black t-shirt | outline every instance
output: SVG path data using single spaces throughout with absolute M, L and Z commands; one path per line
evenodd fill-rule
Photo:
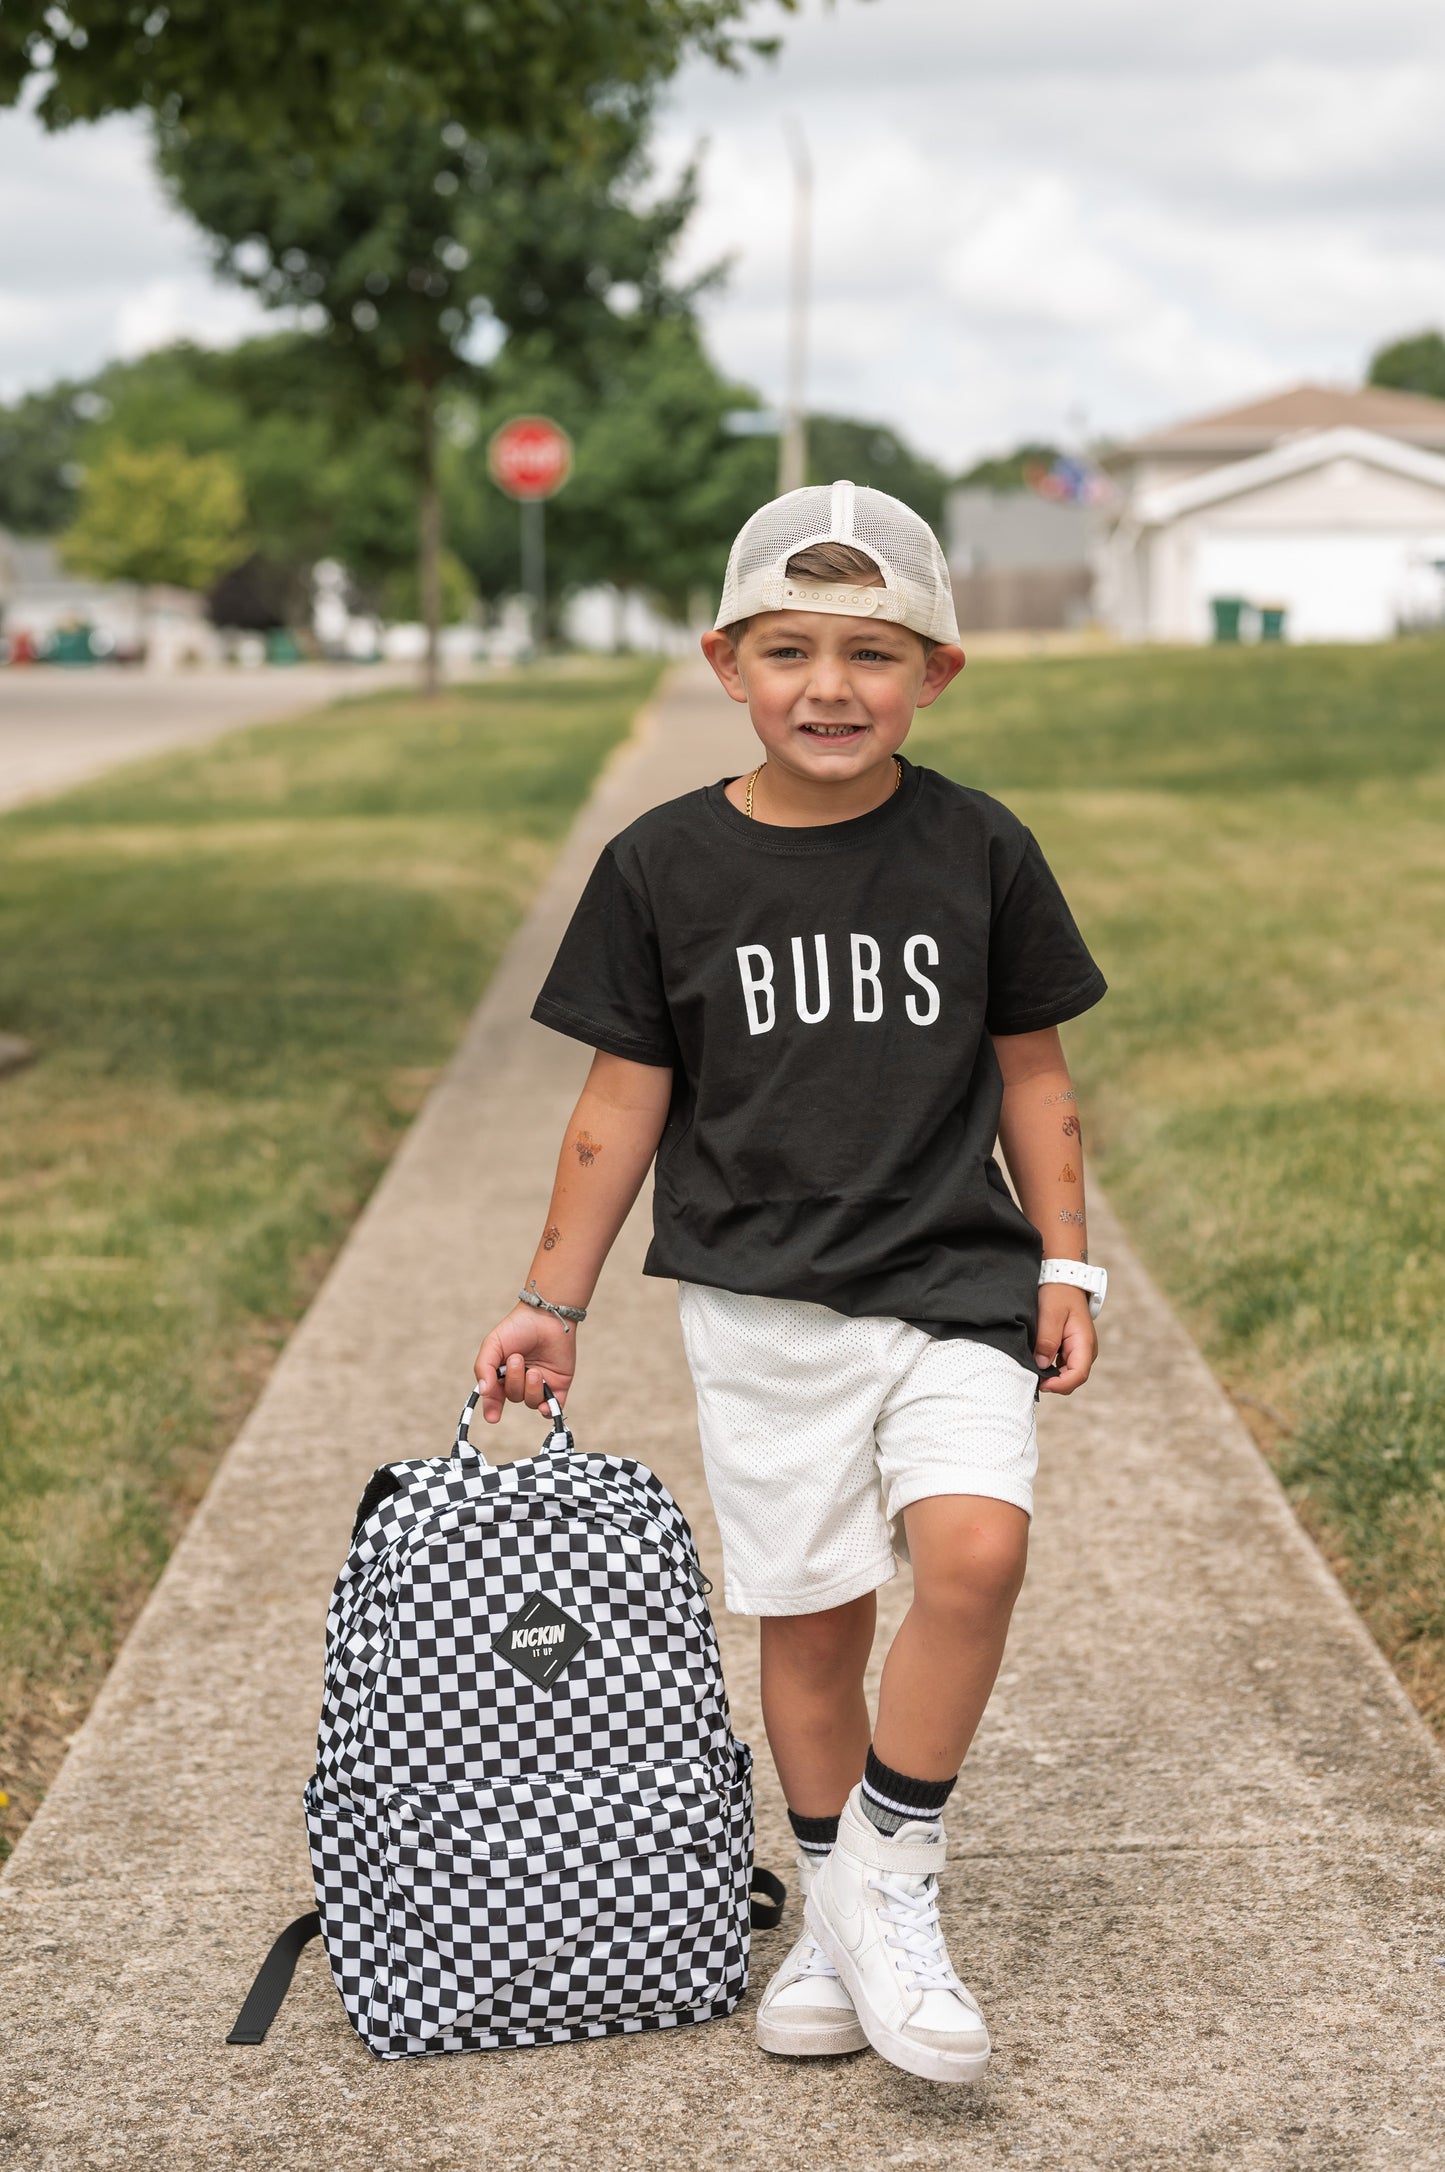
M 812 1301 L 846 1314 L 900 1317 L 935 1335 L 985 1342 L 1032 1369 L 1040 1238 L 1012 1201 L 994 1155 L 1003 1084 L 991 1038 L 1060 1024 L 1095 1004 L 1106 988 L 1035 840 L 1014 814 L 988 796 L 905 762 L 899 790 L 866 816 L 821 827 L 789 828 L 752 821 L 728 802 L 722 782 L 656 807 L 617 836 L 597 863 L 533 1011 L 536 1020 L 605 1052 L 674 1070 L 671 1107 L 657 1157 L 649 1273 L 741 1292 Z

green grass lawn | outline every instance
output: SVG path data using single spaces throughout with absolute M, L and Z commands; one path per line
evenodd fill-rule
M 1380 648 L 1139 653 L 1074 661 L 976 664 L 914 730 L 909 752 L 1007 800 L 1037 831 L 1112 985 L 1108 1000 L 1065 1034 L 1092 1124 L 1094 1162 L 1141 1249 L 1228 1386 L 1423 1712 L 1445 1728 L 1445 1120 L 1445 643 L 1420 640 Z
M 651 664 L 561 666 L 452 692 L 430 705 L 391 695 L 350 702 L 304 721 L 249 730 L 0 819 L 0 1027 L 34 1041 L 40 1060 L 0 1082 L 0 1788 L 9 1793 L 8 1830 L 24 1822 L 191 1506 L 468 1014 L 578 806 L 657 675 Z

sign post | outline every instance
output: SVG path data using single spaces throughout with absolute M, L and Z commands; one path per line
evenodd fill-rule
M 520 504 L 522 592 L 529 598 L 532 649 L 535 654 L 545 635 L 546 587 L 544 505 L 567 481 L 573 465 L 572 441 L 560 426 L 542 415 L 512 417 L 493 434 L 488 447 L 488 470 L 498 487 Z

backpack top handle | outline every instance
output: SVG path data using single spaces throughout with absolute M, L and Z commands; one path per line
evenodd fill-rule
M 573 1436 L 567 1426 L 560 1401 L 544 1380 L 544 1399 L 541 1408 L 551 1420 L 551 1428 L 542 1443 L 541 1452 L 564 1456 L 571 1453 L 575 1445 Z M 485 1462 L 485 1454 L 479 1443 L 472 1440 L 470 1430 L 471 1422 L 482 1393 L 481 1385 L 477 1382 L 468 1398 L 459 1419 L 452 1451 L 453 1457 L 460 1460 L 470 1455 Z

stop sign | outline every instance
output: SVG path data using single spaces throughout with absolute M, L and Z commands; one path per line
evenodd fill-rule
M 489 472 L 499 487 L 515 499 L 527 501 L 543 500 L 556 493 L 569 478 L 573 459 L 571 439 L 559 425 L 544 416 L 520 416 L 507 421 L 491 436 L 488 452 Z

